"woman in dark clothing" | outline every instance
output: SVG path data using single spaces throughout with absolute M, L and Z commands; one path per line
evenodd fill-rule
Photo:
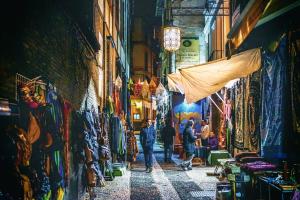
M 201 158 L 203 163 L 206 165 L 207 158 L 210 151 L 213 150 L 217 150 L 218 148 L 218 142 L 217 138 L 214 133 L 215 132 L 210 132 L 209 134 L 208 141 L 208 145 L 206 146 L 202 146 L 200 149 L 200 158 Z
M 183 169 L 184 170 L 191 170 L 192 168 L 192 160 L 194 156 L 195 146 L 195 142 L 197 137 L 195 136 L 194 136 L 192 128 L 193 128 L 194 122 L 191 120 L 190 119 L 187 123 L 183 133 L 183 144 L 184 150 L 186 154 L 186 158 L 188 158 L 180 165 Z
M 214 133 L 215 132 L 210 132 L 210 134 L 208 140 L 208 144 L 209 150 L 217 150 L 218 148 L 218 142 L 217 138 Z

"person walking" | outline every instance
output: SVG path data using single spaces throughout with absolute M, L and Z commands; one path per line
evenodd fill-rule
M 151 121 L 152 120 L 148 119 L 145 121 L 146 123 L 140 132 L 140 139 L 141 145 L 143 149 L 145 160 L 146 172 L 151 173 L 153 170 L 153 147 L 155 142 L 156 134 L 155 130 L 151 123 Z
M 192 160 L 194 156 L 195 146 L 195 144 L 194 144 L 197 138 L 198 137 L 194 136 L 193 129 L 194 122 L 191 120 L 190 119 L 187 123 L 183 133 L 183 144 L 184 150 L 186 154 L 186 160 L 180 164 L 184 171 L 188 170 L 192 170 Z
M 166 123 L 166 124 L 162 130 L 162 137 L 164 144 L 164 161 L 167 162 L 171 163 L 173 150 L 173 143 L 175 135 L 175 129 L 172 127 L 171 122 L 169 119 Z

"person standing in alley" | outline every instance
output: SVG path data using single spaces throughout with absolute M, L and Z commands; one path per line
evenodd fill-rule
M 192 170 L 192 160 L 194 156 L 195 146 L 195 142 L 197 138 L 198 137 L 194 136 L 193 129 L 194 122 L 191 120 L 190 119 L 187 123 L 183 133 L 183 144 L 184 150 L 186 154 L 186 160 L 183 162 L 182 162 L 180 166 L 186 171 L 187 170 Z
M 202 120 L 201 125 L 202 126 L 201 129 L 201 140 L 202 146 L 208 146 L 208 140 L 210 131 L 209 128 L 208 121 L 206 120 Z
M 153 127 L 150 119 L 146 119 L 145 123 L 140 132 L 140 139 L 141 145 L 143 149 L 145 160 L 146 172 L 151 173 L 153 169 L 153 147 L 155 142 L 156 134 L 154 127 Z
M 173 150 L 173 143 L 175 135 L 175 129 L 172 127 L 171 122 L 170 120 L 167 120 L 166 124 L 162 130 L 162 137 L 164 144 L 164 161 L 167 162 L 171 163 Z
M 127 154 L 128 168 L 129 170 L 133 169 L 133 163 L 134 161 L 135 163 L 138 152 L 138 148 L 136 138 L 134 134 L 134 130 L 132 125 L 131 125 L 128 132 L 127 139 Z

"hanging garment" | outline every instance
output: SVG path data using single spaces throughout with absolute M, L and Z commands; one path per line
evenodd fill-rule
M 127 138 L 127 159 L 129 162 L 133 162 L 137 160 L 136 159 L 138 152 L 138 148 L 136 138 L 134 135 L 134 133 L 129 133 L 128 137 Z
M 243 125 L 244 119 L 244 114 L 243 116 L 244 110 L 244 105 L 243 107 L 244 99 L 244 88 L 243 79 L 241 79 L 241 81 L 236 84 L 234 92 L 235 92 L 235 115 L 235 125 L 234 123 L 235 129 L 235 143 L 234 143 L 236 148 L 240 148 L 240 149 L 244 147 L 244 134 L 243 130 L 244 124 Z
M 63 122 L 64 130 L 63 128 L 64 148 L 64 157 L 63 155 L 64 161 L 64 166 L 65 171 L 64 171 L 66 183 L 68 183 L 69 176 L 70 170 L 70 164 L 69 166 L 70 160 L 70 121 L 71 105 L 69 101 L 64 100 L 63 105 L 63 109 L 62 107 L 63 113 Z
M 300 134 L 300 85 L 300 51 L 298 46 L 297 45 L 297 40 L 292 41 L 291 64 L 291 91 L 292 95 L 291 96 L 292 116 L 292 124 L 293 132 L 297 134 Z
M 120 138 L 121 124 L 120 119 L 117 117 L 112 117 L 111 120 L 110 125 L 111 139 L 110 143 L 111 141 L 111 149 L 112 153 L 118 154 Z
M 61 107 L 62 109 L 62 105 L 60 101 L 59 100 L 58 94 L 52 89 L 49 87 L 47 95 L 46 100 L 49 105 L 51 105 L 51 114 L 55 123 L 56 128 L 59 132 L 61 130 L 63 122 L 63 117 Z
M 40 131 L 41 133 L 39 125 L 36 119 L 32 114 L 30 111 L 29 116 L 29 122 L 28 129 L 26 137 L 28 141 L 29 141 L 31 145 L 32 144 L 38 140 L 40 136 Z
M 280 42 L 279 46 L 275 53 L 270 53 L 266 52 L 263 56 L 262 83 L 262 99 L 260 132 L 261 134 L 261 153 L 263 157 L 270 158 L 275 158 L 277 159 L 286 157 L 283 153 L 283 145 L 285 121 L 284 118 L 285 103 L 284 101 L 286 94 L 287 89 L 285 88 L 287 79 L 286 75 L 287 59 L 286 36 Z
M 260 99 L 260 71 L 254 73 L 253 74 L 250 78 L 250 92 L 248 100 L 248 111 L 247 116 L 250 139 L 249 142 L 250 142 L 249 149 L 251 151 L 258 151 L 259 145 L 258 146 L 259 128 L 259 113 L 260 107 L 259 109 Z

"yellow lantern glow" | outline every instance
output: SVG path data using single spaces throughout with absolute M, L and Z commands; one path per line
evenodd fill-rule
M 164 28 L 164 48 L 168 51 L 175 51 L 179 49 L 180 47 L 180 35 L 181 33 L 180 28 L 179 28 L 175 26 L 168 26 Z

